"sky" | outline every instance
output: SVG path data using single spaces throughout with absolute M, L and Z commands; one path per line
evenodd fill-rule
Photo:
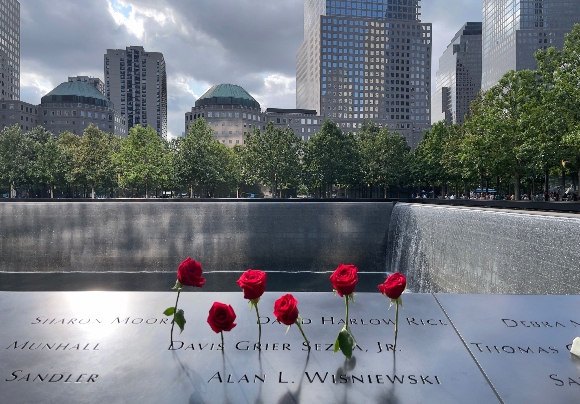
M 190 111 L 196 100 L 213 85 L 225 83 L 240 85 L 258 101 L 262 108 L 296 108 L 295 93 L 296 53 L 303 40 L 303 0 L 57 0 L 20 0 L 21 14 L 21 101 L 39 105 L 41 97 L 71 76 L 86 75 L 99 78 L 104 81 L 103 60 L 107 49 L 123 49 L 129 46 L 143 46 L 146 51 L 163 53 L 166 64 L 168 87 L 168 138 L 181 135 L 185 129 L 185 112 Z M 459 28 L 467 21 L 481 21 L 481 0 L 423 0 L 421 21 L 433 23 L 433 47 L 432 88 L 439 58 Z

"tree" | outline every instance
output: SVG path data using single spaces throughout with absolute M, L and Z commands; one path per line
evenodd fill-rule
M 204 119 L 197 119 L 189 128 L 188 132 L 184 138 L 179 139 L 176 145 L 177 151 L 175 158 L 175 174 L 178 183 L 189 188 L 191 198 L 194 194 L 194 189 L 199 188 L 201 195 L 207 195 L 210 188 L 214 190 L 220 180 L 220 176 L 225 174 L 225 168 L 220 165 L 220 153 L 222 153 L 222 146 L 226 147 L 213 138 L 213 130 L 207 124 Z
M 213 170 L 214 176 L 208 178 L 207 186 L 208 192 L 211 196 L 228 196 L 236 190 L 241 178 L 241 171 L 239 165 L 239 161 L 234 150 L 221 143 L 218 141 L 214 141 L 211 146 L 211 152 L 214 157 L 215 170 Z
M 542 111 L 541 104 L 540 91 L 535 72 L 528 70 L 522 70 L 517 72 L 509 71 L 501 78 L 499 82 L 485 93 L 479 109 L 472 113 L 471 128 L 479 131 L 483 127 L 484 142 L 477 145 L 489 149 L 491 153 L 490 159 L 494 166 L 499 170 L 498 174 L 503 173 L 511 175 L 514 180 L 514 194 L 517 201 L 520 197 L 520 179 L 522 175 L 529 167 L 537 153 L 536 147 L 540 131 L 537 122 Z M 479 147 L 477 152 L 486 152 Z M 467 142 L 473 139 L 468 137 Z
M 145 193 L 145 198 L 149 198 L 149 191 L 169 182 L 170 174 L 170 170 L 171 156 L 168 144 L 158 136 L 155 130 L 150 126 L 145 127 L 137 126 L 130 129 L 129 136 L 121 140 L 119 152 L 115 154 L 114 161 L 118 164 L 120 175 L 119 180 L 120 186 L 127 187 L 134 187 L 138 189 L 142 185 Z
M 448 127 L 445 121 L 439 121 L 429 130 L 425 131 L 423 136 L 413 153 L 414 167 L 415 175 L 421 180 L 433 186 L 438 183 L 442 184 L 447 180 L 448 176 L 442 160 L 444 152 L 445 141 L 448 136 Z
M 302 141 L 293 133 L 292 129 L 276 127 L 272 122 L 268 122 L 266 130 L 262 132 L 257 128 L 251 133 L 247 135 L 245 149 L 243 155 L 244 166 L 249 174 L 250 181 L 259 182 L 270 187 L 272 196 L 276 196 L 279 190 L 287 189 L 293 185 L 297 187 L 300 170 L 300 158 L 302 151 Z
M 359 183 L 361 178 L 359 153 L 353 133 L 343 133 L 336 123 L 326 120 L 323 124 L 320 131 L 313 136 L 306 144 L 303 160 L 305 173 L 304 177 L 310 187 L 319 188 L 326 197 L 330 194 L 334 185 L 347 187 Z
M 546 173 L 546 193 L 548 189 L 548 173 L 550 169 L 560 165 L 560 161 L 566 161 L 578 171 L 580 182 L 580 144 L 575 140 L 580 126 L 580 109 L 577 102 L 580 98 L 580 24 L 575 24 L 573 30 L 567 35 L 562 51 L 553 47 L 538 51 L 535 56 L 538 61 L 538 73 L 541 78 L 543 86 L 543 113 L 540 125 L 544 137 L 541 141 L 542 149 L 540 153 L 540 168 Z
M 5 127 L 0 133 L 0 181 L 10 188 L 9 193 L 9 197 L 13 196 L 16 187 L 27 183 L 27 173 L 29 161 L 28 156 L 30 149 L 30 143 L 21 133 L 19 125 L 16 124 L 11 127 Z
M 75 193 L 74 191 L 79 182 L 77 182 L 76 173 L 81 172 L 75 166 L 75 162 L 79 160 L 75 158 L 79 147 L 80 141 L 80 137 L 66 130 L 65 132 L 61 133 L 58 139 L 58 146 L 60 150 L 60 155 L 61 159 L 60 164 L 62 168 L 64 182 L 67 189 L 67 195 L 74 197 Z
M 405 183 L 408 177 L 410 150 L 405 139 L 396 132 L 391 132 L 386 128 L 379 128 L 376 124 L 372 123 L 364 123 L 357 139 L 360 147 L 360 152 L 361 168 L 364 180 L 367 184 L 371 184 L 379 187 L 383 186 L 383 197 L 386 198 L 387 188 Z
M 58 137 L 41 126 L 38 126 L 23 135 L 29 139 L 31 147 L 31 153 L 29 157 L 28 172 L 28 177 L 30 181 L 30 185 L 34 187 L 49 188 L 50 197 L 53 198 L 55 185 L 58 183 L 62 184 L 64 175 L 62 164 L 62 151 L 58 144 Z
M 84 130 L 83 135 L 74 151 L 73 160 L 73 178 L 86 187 L 91 189 L 92 198 L 95 198 L 95 192 L 96 188 L 110 186 L 115 180 L 117 169 L 113 156 L 118 147 L 118 143 L 117 139 L 114 135 L 105 133 L 92 124 Z

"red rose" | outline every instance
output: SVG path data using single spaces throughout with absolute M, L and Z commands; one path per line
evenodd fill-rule
M 180 284 L 187 286 L 201 287 L 206 283 L 206 279 L 201 277 L 202 273 L 202 268 L 200 263 L 188 257 L 179 265 L 177 274 L 177 278 Z
M 291 325 L 295 323 L 298 317 L 299 313 L 297 306 L 297 300 L 290 294 L 286 294 L 281 297 L 275 301 L 274 308 L 274 315 L 276 316 L 277 320 L 287 325 Z
M 387 277 L 384 283 L 378 286 L 381 293 L 392 299 L 398 299 L 405 289 L 406 287 L 406 280 L 405 276 L 397 272 Z
M 340 264 L 334 272 L 330 277 L 331 282 L 333 287 L 341 297 L 345 295 L 349 295 L 353 293 L 357 282 L 358 278 L 357 274 L 358 268 L 351 264 Z
M 207 321 L 210 326 L 214 332 L 218 333 L 224 331 L 230 331 L 237 325 L 234 322 L 236 318 L 236 315 L 231 305 L 227 305 L 223 303 L 218 302 L 214 302 L 209 312 L 209 317 L 208 315 Z
M 266 273 L 259 270 L 248 269 L 247 271 L 242 274 L 237 283 L 243 290 L 245 299 L 253 300 L 258 299 L 262 296 L 265 291 L 266 281 Z

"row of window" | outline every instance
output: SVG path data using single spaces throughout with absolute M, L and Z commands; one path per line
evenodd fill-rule
M 422 31 L 420 30 L 431 31 L 431 26 L 427 24 L 417 24 L 393 23 L 389 22 L 347 19 L 339 19 L 322 17 L 322 24 L 334 24 L 333 31 L 342 32 L 353 32 L 352 28 L 342 27 L 347 25 L 352 27 L 363 26 L 367 27 L 400 29 L 415 30 Z

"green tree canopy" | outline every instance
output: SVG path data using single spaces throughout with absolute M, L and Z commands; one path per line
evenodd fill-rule
M 145 127 L 137 126 L 130 129 L 129 136 L 121 140 L 119 152 L 115 154 L 114 161 L 117 163 L 120 174 L 119 185 L 123 187 L 135 188 L 144 190 L 145 196 L 148 199 L 150 190 L 154 189 L 168 183 L 170 176 L 170 171 L 169 166 L 171 162 L 171 155 L 168 144 L 158 136 L 155 130 L 150 126 Z
M 364 123 L 358 136 L 358 140 L 360 152 L 360 162 L 362 174 L 365 183 L 383 187 L 384 197 L 386 197 L 387 188 L 394 186 L 399 186 L 404 184 L 408 181 L 410 158 L 410 150 L 405 139 L 396 132 L 391 132 L 386 128 L 379 128 L 375 123 Z
M 304 178 L 309 188 L 321 188 L 326 197 L 330 196 L 333 185 L 348 187 L 360 182 L 361 178 L 359 152 L 353 133 L 345 133 L 332 121 L 326 120 L 323 124 L 320 131 L 313 136 L 306 144 L 303 159 L 305 173 Z
M 28 182 L 27 172 L 29 163 L 29 155 L 32 147 L 28 139 L 22 136 L 19 125 L 16 124 L 10 127 L 5 127 L 0 133 L 0 182 L 11 188 L 9 194 L 12 198 L 12 191 L 16 186 L 20 186 Z
M 298 186 L 298 180 L 300 176 L 300 159 L 302 152 L 302 141 L 293 132 L 290 128 L 275 127 L 272 122 L 268 122 L 265 132 L 256 128 L 252 133 L 247 135 L 245 149 L 243 155 L 243 161 L 246 172 L 250 173 L 249 181 L 254 182 L 259 182 L 270 187 L 272 195 L 277 195 L 278 190 L 286 189 L 292 186 Z

